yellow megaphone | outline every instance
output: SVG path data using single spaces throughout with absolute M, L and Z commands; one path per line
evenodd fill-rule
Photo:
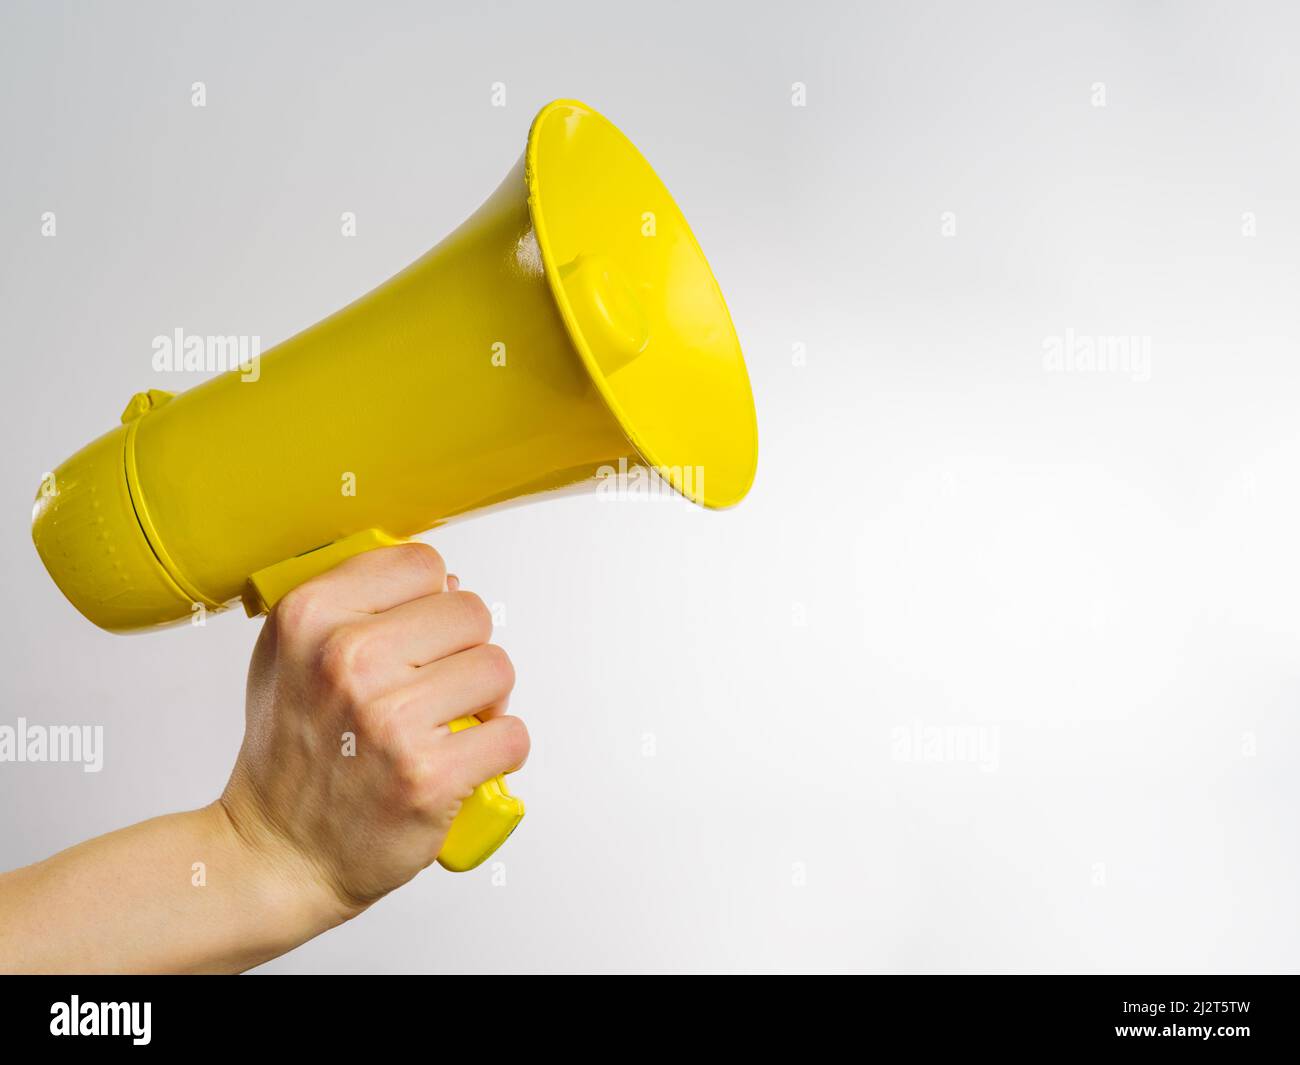
M 292 588 L 354 554 L 420 533 L 468 512 L 541 492 L 581 485 L 635 462 L 705 507 L 728 507 L 744 497 L 754 476 L 757 452 L 755 412 L 743 356 L 719 287 L 684 217 L 645 159 L 611 122 L 581 103 L 562 99 L 543 107 L 532 123 L 524 156 L 482 207 L 434 249 L 369 294 L 266 353 L 256 364 L 222 374 L 178 396 L 154 389 L 133 397 L 118 426 L 85 447 L 44 479 L 33 511 L 33 539 L 48 572 L 71 603 L 94 624 L 119 633 L 169 624 L 241 598 L 250 615 L 267 611 Z M 450 870 L 471 869 L 489 856 L 520 820 L 524 808 L 498 778 L 480 787 L 460 812 L 438 860 Z M 479 724 L 470 716 L 452 728 Z

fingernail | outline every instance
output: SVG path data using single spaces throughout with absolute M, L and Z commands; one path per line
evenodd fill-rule
M 447 589 L 449 591 L 454 591 L 458 590 L 460 583 L 459 578 L 454 574 L 448 574 L 446 579 Z

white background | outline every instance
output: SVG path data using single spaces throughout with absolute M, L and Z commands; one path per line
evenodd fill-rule
M 258 334 L 267 348 L 383 280 L 451 230 L 490 192 L 521 152 L 531 115 L 550 98 L 573 95 L 604 111 L 642 148 L 684 208 L 726 292 L 754 380 L 762 448 L 757 485 L 743 506 L 722 514 L 576 498 L 499 512 L 430 536 L 466 584 L 506 610 L 498 635 L 519 670 L 513 709 L 530 722 L 534 756 L 515 782 L 530 812 L 501 855 L 505 878 L 430 870 L 355 921 L 266 966 L 269 971 L 802 970 L 967 971 L 1294 971 L 1297 967 L 1297 529 L 1300 176 L 1296 15 L 1287 4 L 570 4 L 5 4 L 0 16 L 0 350 L 3 364 L 0 723 L 104 724 L 106 768 L 0 764 L 0 868 L 14 867 L 125 823 L 211 801 L 223 786 L 241 738 L 244 671 L 258 625 L 237 615 L 133 639 L 99 633 L 56 592 L 30 544 L 29 506 L 43 473 L 111 425 L 134 390 L 196 384 L 151 370 L 151 339 L 163 333 Z M 1065 335 L 1148 337 L 1151 372 L 1051 372 L 1044 353 Z M 996 757 L 911 760 L 899 736 L 965 727 Z M 358 236 L 340 237 L 341 212 L 357 212 Z M 206 82 L 207 107 L 190 106 L 192 82 Z M 40 236 L 44 211 L 57 213 L 57 237 Z M 506 84 L 507 107 L 491 107 L 491 83 Z M 791 106 L 792 83 L 807 84 L 807 107 Z

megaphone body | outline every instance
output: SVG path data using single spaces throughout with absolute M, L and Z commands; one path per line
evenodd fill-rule
M 577 487 L 630 462 L 651 467 L 664 481 L 704 506 L 729 506 L 744 496 L 753 478 L 757 447 L 753 404 L 741 351 L 720 291 L 680 211 L 644 159 L 611 123 L 581 103 L 557 100 L 537 114 L 523 158 L 480 209 L 433 250 L 366 296 L 247 364 L 175 396 L 157 389 L 134 396 L 117 426 L 55 469 L 36 497 L 32 537 L 49 572 L 69 600 L 96 625 L 119 633 L 170 624 L 241 598 L 250 614 L 267 610 L 293 587 L 357 552 L 415 535 L 468 512 L 549 491 Z M 438 860 L 450 868 L 470 868 L 489 855 L 523 814 L 498 778 L 465 805 Z

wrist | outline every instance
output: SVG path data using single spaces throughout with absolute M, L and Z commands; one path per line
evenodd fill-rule
M 203 810 L 231 858 L 246 889 L 247 901 L 264 918 L 268 949 L 275 951 L 271 957 L 289 950 L 357 915 L 363 908 L 346 905 L 317 866 L 256 813 L 251 813 L 226 794 Z

